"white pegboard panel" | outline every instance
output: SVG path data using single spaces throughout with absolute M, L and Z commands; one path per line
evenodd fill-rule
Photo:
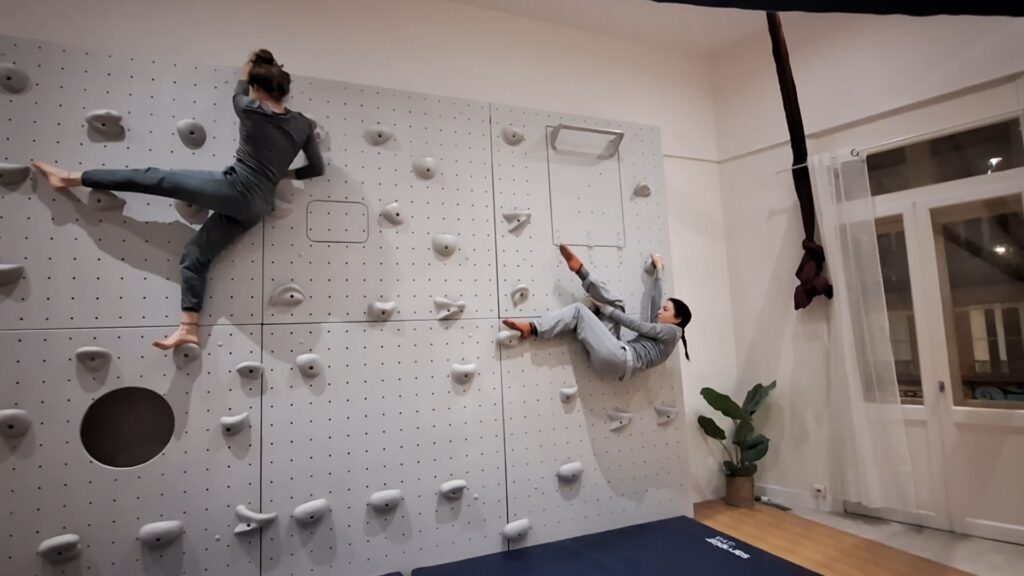
M 501 352 L 504 394 L 509 511 L 510 519 L 530 518 L 532 527 L 526 539 L 515 546 L 532 545 L 680 515 L 692 515 L 689 471 L 687 466 L 685 418 L 659 424 L 654 406 L 661 404 L 682 408 L 679 368 L 676 355 L 659 367 L 635 376 L 628 382 L 598 376 L 590 369 L 583 348 L 569 337 L 548 341 L 532 340 Z M 583 474 L 576 482 L 564 483 L 555 478 L 560 465 L 576 461 L 583 463 Z M 616 432 L 609 429 L 608 411 L 625 410 L 633 414 L 630 424 Z M 560 388 L 578 385 L 578 397 L 564 404 L 559 395 Z M 633 337 L 625 329 L 623 338 Z
M 0 572 L 12 575 L 91 574 L 97 576 L 153 574 L 196 576 L 211 574 L 256 576 L 259 571 L 259 537 L 233 535 L 236 504 L 259 507 L 260 481 L 260 380 L 242 380 L 233 370 L 238 363 L 260 360 L 259 328 L 216 327 L 200 329 L 207 344 L 200 359 L 178 370 L 171 357 L 151 346 L 151 341 L 164 333 L 158 329 L 0 331 L 0 347 L 6 379 L 0 390 L 0 409 L 16 407 L 28 411 L 33 424 L 26 437 L 0 442 L 0 519 Z M 104 393 L 127 386 L 148 388 L 162 395 L 174 410 L 174 434 L 161 454 L 145 465 L 124 469 L 109 468 L 94 462 L 83 448 L 78 430 L 87 407 Z M 69 532 L 80 535 L 83 550 L 80 559 L 51 568 L 36 553 L 36 547 L 46 538 Z M 144 524 L 164 520 L 181 520 L 185 529 L 180 539 L 166 548 L 151 551 L 141 546 L 136 536 Z M 82 346 L 101 346 L 113 354 L 108 369 L 95 373 L 87 371 L 75 360 L 75 351 Z M 221 435 L 219 417 L 249 411 L 252 427 L 228 439 Z
M 266 221 L 264 294 L 270 294 L 279 285 L 296 282 L 306 293 L 306 301 L 293 308 L 266 307 L 266 323 L 349 321 L 366 320 L 368 306 L 375 301 L 396 301 L 395 320 L 430 319 L 438 315 L 433 299 L 438 296 L 468 303 L 463 318 L 495 317 L 495 265 L 488 104 L 330 81 L 303 79 L 296 81 L 291 105 L 313 116 L 329 133 L 330 156 L 333 160 L 324 177 L 309 182 L 279 186 L 278 196 L 296 207 L 288 217 Z M 314 243 L 306 236 L 306 204 L 318 200 L 361 202 L 369 208 L 369 239 L 361 243 Z M 437 234 L 454 234 L 459 238 L 460 247 L 450 258 L 439 257 L 431 248 L 431 238 Z M 437 160 L 436 176 L 422 180 L 412 171 L 413 160 L 427 156 Z M 392 225 L 379 216 L 382 207 L 397 201 L 401 208 L 402 225 Z M 365 132 L 378 125 L 393 132 L 393 137 L 382 145 L 372 145 Z
M 547 155 L 553 241 L 562 244 L 610 247 L 625 247 L 624 221 L 619 160 L 618 154 L 608 154 L 609 144 L 616 137 L 568 129 L 559 131 L 557 147 L 548 145 Z M 555 129 L 548 127 L 545 134 L 550 143 Z
M 500 532 L 506 520 L 500 367 L 493 339 L 493 321 L 462 321 L 441 323 L 433 321 L 282 325 L 264 326 L 267 391 L 264 398 L 263 505 L 282 514 L 279 522 L 264 531 L 263 568 L 265 575 L 336 574 L 367 576 L 501 551 L 504 545 Z M 300 527 L 287 517 L 296 505 L 319 498 L 328 499 L 333 512 L 313 528 Z M 405 501 L 389 516 L 381 516 L 366 507 L 371 494 L 384 489 L 402 489 Z M 313 352 L 320 357 L 324 371 L 316 378 L 303 378 L 294 365 L 296 355 Z M 440 484 L 451 479 L 465 479 L 469 484 L 461 500 L 449 501 L 438 495 Z M 454 381 L 450 371 L 454 364 L 476 364 L 478 372 L 468 385 Z
M 49 43 L 0 36 L 0 61 L 13 63 L 30 74 L 31 86 L 21 94 L 0 94 L 0 125 L 4 126 L 0 147 L 0 161 L 21 164 L 41 159 L 67 169 L 149 167 L 219 170 L 232 163 L 237 139 L 237 121 L 230 102 L 237 70 L 209 68 L 82 51 Z M 7 329 L 140 326 L 177 324 L 179 305 L 178 261 L 183 247 L 196 229 L 180 219 L 171 200 L 122 192 L 127 202 L 123 213 L 98 211 L 74 200 L 86 198 L 86 189 L 78 189 L 76 198 L 56 193 L 34 176 L 15 190 L 0 188 L 0 262 L 25 264 L 26 278 L 0 292 L 0 327 Z M 219 256 L 211 270 L 203 323 L 225 322 L 249 323 L 261 320 L 261 228 L 257 226 Z M 97 109 L 113 109 L 124 115 L 125 139 L 119 142 L 94 142 L 87 136 L 85 113 Z M 202 121 L 209 136 L 204 147 L 196 151 L 184 147 L 177 134 L 175 124 L 184 117 Z
M 625 298 L 628 312 L 636 312 L 642 291 L 642 266 L 652 252 L 659 252 L 670 262 L 660 131 L 655 127 L 500 105 L 491 105 L 493 161 L 499 271 L 498 292 L 501 317 L 530 317 L 578 300 L 583 294 L 576 277 L 568 272 L 558 252 L 553 234 L 548 167 L 548 128 L 562 123 L 580 126 L 625 131 L 619 151 L 621 198 L 625 228 L 624 246 L 620 248 L 596 246 L 608 238 L 592 237 L 593 246 L 573 246 L 585 263 Z M 531 211 L 531 222 L 511 233 L 501 214 L 515 211 Z M 504 127 L 512 127 L 525 133 L 525 141 L 511 146 L 503 140 L 501 134 Z M 514 306 L 510 294 L 519 283 L 531 287 L 531 295 L 526 302 Z M 641 181 L 649 184 L 653 193 L 647 198 L 635 197 L 633 190 Z M 666 277 L 665 296 L 672 296 L 670 279 Z M 581 204 L 580 210 L 590 212 L 591 208 Z

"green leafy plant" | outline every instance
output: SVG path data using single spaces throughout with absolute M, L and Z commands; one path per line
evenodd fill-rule
M 703 415 L 698 417 L 698 424 L 706 435 L 718 441 L 726 452 L 727 458 L 723 463 L 724 471 L 727 476 L 753 476 L 757 470 L 756 462 L 765 456 L 769 447 L 769 439 L 762 434 L 755 432 L 752 420 L 753 415 L 758 411 L 776 385 L 775 380 L 766 386 L 758 383 L 749 390 L 742 405 L 737 404 L 732 398 L 706 386 L 700 391 L 701 395 L 712 408 L 732 420 L 734 424 L 733 437 L 731 441 L 732 448 L 726 444 L 727 433 L 711 418 Z

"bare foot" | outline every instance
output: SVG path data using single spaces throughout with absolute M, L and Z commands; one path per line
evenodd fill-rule
M 569 247 L 563 244 L 559 244 L 559 250 L 561 254 L 566 261 L 570 270 L 575 273 L 579 271 L 583 266 L 582 262 L 573 252 Z
M 73 174 L 57 167 L 43 162 L 32 162 L 32 166 L 42 174 L 47 180 L 49 184 L 54 190 L 62 192 L 67 192 L 69 187 L 81 185 L 80 175 Z
M 664 270 L 664 264 L 662 255 L 657 253 L 652 253 L 651 258 L 653 266 L 658 270 Z
M 525 340 L 532 336 L 532 325 L 530 322 L 509 320 L 507 319 L 502 322 L 507 327 L 519 332 L 522 340 Z
M 198 331 L 198 326 L 195 324 L 181 324 L 176 331 L 164 340 L 158 340 L 153 342 L 153 346 L 163 350 L 169 350 L 185 344 L 199 344 Z

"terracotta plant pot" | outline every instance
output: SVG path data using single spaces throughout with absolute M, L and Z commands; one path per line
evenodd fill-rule
M 726 476 L 726 491 L 725 502 L 731 506 L 743 508 L 752 508 L 754 505 L 754 480 L 753 476 Z

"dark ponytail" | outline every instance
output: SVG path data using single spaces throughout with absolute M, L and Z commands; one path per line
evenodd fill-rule
M 276 60 L 272 53 L 265 49 L 259 49 L 253 53 L 250 61 L 251 65 L 248 77 L 248 85 L 258 88 L 276 101 L 280 102 L 289 94 L 291 77 Z
M 688 361 L 690 360 L 685 332 L 685 329 L 692 319 L 692 314 L 689 307 L 681 300 L 669 297 L 669 301 L 673 303 L 675 317 L 681 319 L 675 325 L 679 327 L 682 331 L 681 339 L 684 349 L 685 356 Z

